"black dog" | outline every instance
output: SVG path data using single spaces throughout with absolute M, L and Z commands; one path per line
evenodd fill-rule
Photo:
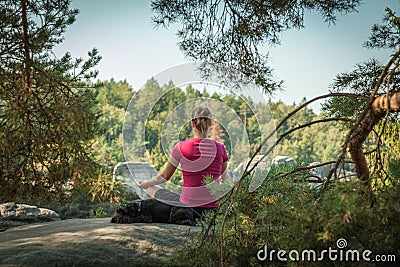
M 140 200 L 123 204 L 116 212 L 111 219 L 111 223 L 118 223 L 122 224 L 133 223 L 168 223 L 186 225 L 193 225 L 194 221 L 193 210 L 189 207 L 178 207 L 167 204 L 162 202 L 155 199 L 148 199 L 146 200 Z

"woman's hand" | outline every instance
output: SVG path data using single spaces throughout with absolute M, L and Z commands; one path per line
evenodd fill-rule
M 143 180 L 138 182 L 139 187 L 143 189 L 147 189 L 149 187 L 157 185 L 164 183 L 169 180 L 171 176 L 172 176 L 176 169 L 176 166 L 174 165 L 169 161 L 163 172 L 161 174 L 157 174 L 156 176 L 149 180 Z
M 139 187 L 143 189 L 147 189 L 150 185 L 149 184 L 149 180 L 143 180 L 138 182 Z

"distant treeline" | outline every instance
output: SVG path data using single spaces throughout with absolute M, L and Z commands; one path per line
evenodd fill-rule
M 164 123 L 173 109 L 186 101 L 197 98 L 211 98 L 221 101 L 235 112 L 242 125 L 238 125 L 238 119 L 227 119 L 229 125 L 213 124 L 210 137 L 224 143 L 228 151 L 233 152 L 236 156 L 230 159 L 231 169 L 241 162 L 246 161 L 265 135 L 266 123 L 270 129 L 273 122 L 265 122 L 257 120 L 255 113 L 259 114 L 270 109 L 275 123 L 280 121 L 298 105 L 294 104 L 288 105 L 282 101 L 265 103 L 254 103 L 249 97 L 232 94 L 224 94 L 215 92 L 210 94 L 206 87 L 199 90 L 190 85 L 185 88 L 175 88 L 172 82 L 160 86 L 155 79 L 148 80 L 142 90 L 136 91 L 125 81 L 116 81 L 112 79 L 103 82 L 98 95 L 98 108 L 101 116 L 99 121 L 102 131 L 95 145 L 98 162 L 104 166 L 112 167 L 118 162 L 127 160 L 140 161 L 148 161 L 157 168 L 161 168 L 167 160 L 162 145 L 162 138 L 169 134 L 174 135 L 168 130 L 179 127 L 179 136 L 170 137 L 175 141 L 168 143 L 169 149 L 178 141 L 190 137 L 190 123 L 183 125 L 169 121 L 169 125 L 163 129 Z M 275 155 L 284 155 L 294 158 L 297 163 L 323 162 L 336 159 L 341 148 L 340 144 L 344 137 L 341 127 L 333 121 L 327 123 L 317 124 L 289 134 L 275 149 Z M 286 122 L 277 134 L 277 136 L 299 125 L 323 118 L 323 114 L 317 115 L 310 108 L 305 108 Z M 245 127 L 251 149 L 248 155 L 241 153 L 249 145 L 239 140 L 231 140 L 231 138 L 244 135 L 234 130 L 241 131 Z M 130 143 L 125 143 L 125 153 L 130 157 L 126 159 L 122 148 L 123 132 L 125 140 L 134 141 Z M 221 116 L 232 116 L 232 114 L 218 114 L 218 110 L 213 110 L 216 120 Z M 126 112 L 128 105 L 131 101 L 130 108 L 134 107 L 134 111 Z M 140 111 L 149 109 L 151 105 L 151 111 L 148 115 Z M 145 128 L 146 136 L 140 132 Z M 231 147 L 232 142 L 236 147 Z M 146 144 L 145 147 L 139 144 Z

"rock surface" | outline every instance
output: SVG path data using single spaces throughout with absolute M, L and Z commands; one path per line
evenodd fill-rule
M 116 166 L 115 164 L 113 175 L 115 179 L 123 181 L 128 187 L 128 189 L 136 193 L 140 199 L 148 199 L 147 195 L 144 190 L 138 187 L 137 182 L 150 179 L 157 175 L 157 170 L 152 166 L 147 163 L 143 162 L 119 162 Z
M 102 218 L 100 219 L 74 219 L 32 224 L 13 228 L 0 233 L 0 266 L 162 266 L 166 264 L 174 248 L 190 241 L 191 235 L 196 232 L 199 228 L 187 226 L 167 224 L 110 224 L 110 218 Z
M 59 220 L 60 218 L 59 214 L 52 210 L 41 208 L 34 206 L 22 204 L 17 204 L 13 202 L 6 203 L 0 204 L 0 232 L 4 231 L 10 228 L 27 224 L 35 222 L 45 222 L 50 221 Z
M 0 204 L 0 218 L 4 220 L 14 220 L 22 222 L 38 222 L 58 220 L 60 219 L 60 216 L 54 211 L 47 209 L 43 208 L 39 208 L 35 206 L 23 204 L 17 204 L 13 202 L 8 203 Z

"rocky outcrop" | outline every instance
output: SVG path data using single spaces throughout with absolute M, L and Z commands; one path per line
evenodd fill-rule
M 103 218 L 99 219 L 73 219 L 31 224 L 10 229 L 0 233 L 0 266 L 124 266 L 163 266 L 168 264 L 174 249 L 190 241 L 193 234 L 199 231 L 198 227 L 168 224 L 120 224 L 110 223 L 110 218 Z M 173 266 L 178 265 L 173 262 Z M 184 263 L 179 263 L 184 266 Z
M 59 214 L 54 211 L 47 209 L 29 205 L 21 204 L 17 204 L 13 202 L 6 203 L 0 204 L 0 231 L 3 231 L 9 228 L 29 223 L 38 222 L 45 222 L 59 220 L 60 218 Z
M 144 190 L 138 187 L 138 182 L 143 180 L 147 180 L 152 178 L 158 174 L 155 168 L 147 163 L 143 162 L 119 162 L 114 168 L 114 178 L 118 180 L 123 181 L 131 192 L 137 194 L 140 199 L 148 199 L 147 195 Z
M 59 215 L 54 211 L 47 209 L 29 205 L 21 204 L 17 204 L 13 202 L 8 203 L 0 204 L 0 217 L 4 220 L 14 220 L 30 222 L 39 222 L 48 221 L 59 220 Z

